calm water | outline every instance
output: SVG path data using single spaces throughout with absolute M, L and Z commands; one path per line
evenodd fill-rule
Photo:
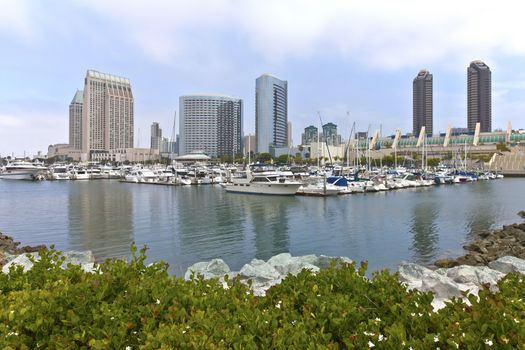
M 164 260 L 170 264 L 172 272 L 181 275 L 190 264 L 220 256 L 234 269 L 238 269 L 253 258 L 265 259 L 282 252 L 289 252 L 293 255 L 318 254 L 347 256 L 357 261 L 368 260 L 370 270 L 385 268 L 396 269 L 401 260 L 428 263 L 437 258 L 462 254 L 462 246 L 470 237 L 481 231 L 518 221 L 517 211 L 525 209 L 525 179 L 504 179 L 438 187 L 399 190 L 385 193 L 348 195 L 325 199 L 305 197 L 275 197 L 224 193 L 222 188 L 213 186 L 191 187 L 170 187 L 121 183 L 117 181 L 61 182 L 29 182 L 0 180 L 0 231 L 13 236 L 24 244 L 55 244 L 58 249 L 92 250 L 98 259 L 128 256 L 131 243 L 136 242 L 139 246 L 148 245 L 148 260 Z

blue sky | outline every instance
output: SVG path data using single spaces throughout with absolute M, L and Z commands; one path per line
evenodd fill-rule
M 471 60 L 481 59 L 491 67 L 493 88 L 493 128 L 504 128 L 511 119 L 515 128 L 524 127 L 525 57 L 525 24 L 521 17 L 523 4 L 518 1 L 509 1 L 503 6 L 491 1 L 444 1 L 431 3 L 418 1 L 374 1 L 372 5 L 364 2 L 292 0 L 208 0 L 176 1 L 90 0 L 54 1 L 0 0 L 0 155 L 31 155 L 40 150 L 46 152 L 48 144 L 68 142 L 68 106 L 76 90 L 82 88 L 86 69 L 93 69 L 126 77 L 131 80 L 135 98 L 135 132 L 137 145 L 140 127 L 140 147 L 149 146 L 149 127 L 153 121 L 159 122 L 166 136 L 170 136 L 174 111 L 178 109 L 178 97 L 183 94 L 213 92 L 241 97 L 244 101 L 244 133 L 254 132 L 254 116 L 255 78 L 267 71 L 289 82 L 289 119 L 292 123 L 294 144 L 300 143 L 300 132 L 310 124 L 318 125 L 317 112 L 321 113 L 324 122 L 332 121 L 337 124 L 343 137 L 348 137 L 352 123 L 356 121 L 358 130 L 383 128 L 383 134 L 392 134 L 396 128 L 410 133 L 412 125 L 412 80 L 421 68 L 429 69 L 434 77 L 434 130 L 443 132 L 448 125 L 466 127 L 466 69 Z

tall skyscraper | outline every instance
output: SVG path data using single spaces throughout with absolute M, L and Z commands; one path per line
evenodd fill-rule
M 330 123 L 327 123 L 322 126 L 323 132 L 323 139 L 328 145 L 332 145 L 336 146 L 339 145 L 340 141 L 340 136 L 338 136 L 337 131 L 337 127 L 338 126 L 333 123 L 329 122 Z
M 318 128 L 312 125 L 310 126 L 309 126 L 304 129 L 304 133 L 302 135 L 302 145 L 309 145 L 313 143 L 318 141 Z
M 287 124 L 287 144 L 290 149 L 293 145 L 292 130 L 292 124 L 289 120 Z
M 77 90 L 70 104 L 69 109 L 69 146 L 74 149 L 82 150 L 82 119 L 83 97 L 83 90 Z
M 270 152 L 270 147 L 287 147 L 288 143 L 287 122 L 288 122 L 287 103 L 287 82 L 269 74 L 262 74 L 256 81 L 256 141 L 257 147 L 256 151 L 259 153 Z
M 423 69 L 419 71 L 418 75 L 413 79 L 413 133 L 416 137 L 419 136 L 422 126 L 425 126 L 425 131 L 428 135 L 433 133 L 433 77 L 428 70 Z
M 82 127 L 82 149 L 83 153 L 88 153 L 91 151 L 107 151 L 122 148 L 133 148 L 134 130 L 134 103 L 133 96 L 129 79 L 107 74 L 92 70 L 88 70 L 86 75 L 84 89 Z
M 241 153 L 242 149 L 242 99 L 218 94 L 197 94 L 182 96 L 179 99 L 179 111 L 180 139 L 179 154 L 182 155 L 190 153 L 194 151 L 202 151 L 212 157 L 216 157 Z
M 162 140 L 162 130 L 160 127 L 158 122 L 153 122 L 151 126 L 151 144 L 150 148 L 153 149 L 160 149 L 161 144 Z
M 480 122 L 480 132 L 491 132 L 492 128 L 491 123 L 492 118 L 491 111 L 491 72 L 489 67 L 483 62 L 478 60 L 470 63 L 470 65 L 467 70 L 468 82 L 468 115 L 467 126 L 470 132 L 475 131 L 476 123 Z

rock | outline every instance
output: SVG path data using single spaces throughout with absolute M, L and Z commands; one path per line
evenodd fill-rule
M 352 264 L 353 262 L 352 260 L 346 257 L 335 257 L 320 255 L 317 259 L 317 261 L 314 265 L 318 266 L 320 269 L 324 269 L 329 268 L 332 262 L 335 261 L 336 265 L 336 267 L 340 267 L 344 265 L 345 264 Z
M 202 275 L 206 279 L 223 277 L 225 274 L 229 274 L 231 271 L 228 265 L 221 259 L 213 259 L 208 262 L 199 262 L 189 267 L 188 268 L 184 276 L 185 280 L 190 280 L 192 275 L 193 274 L 198 275 Z
M 492 292 L 497 292 L 497 284 L 499 280 L 505 276 L 505 274 L 487 267 L 485 266 L 474 266 L 462 265 L 464 266 L 459 266 L 448 269 L 441 269 L 434 271 L 440 274 L 444 275 L 451 279 L 458 284 L 473 284 L 479 287 L 488 284 Z
M 400 266 L 398 270 L 401 282 L 405 283 L 409 289 L 416 289 L 423 292 L 432 292 L 437 299 L 449 299 L 452 297 L 463 297 L 462 292 L 469 290 L 472 293 L 477 295 L 478 289 L 474 284 L 459 284 L 455 282 L 450 278 L 441 274 L 419 265 L 411 263 L 407 263 Z
M 243 279 L 248 280 L 252 280 L 256 284 L 266 284 L 272 281 L 279 280 L 281 279 L 281 275 L 273 266 L 262 260 L 257 259 L 253 259 L 250 263 L 243 266 L 239 272 L 239 276 Z
M 523 211 L 518 212 L 517 215 L 520 216 L 520 217 L 525 219 L 525 210 L 521 210 Z
M 511 256 L 505 256 L 489 263 L 490 268 L 501 272 L 505 274 L 512 272 L 517 272 L 525 274 L 525 260 L 521 259 Z
M 95 259 L 91 251 L 69 251 L 61 253 L 65 259 L 61 267 L 66 268 L 68 264 L 78 265 L 86 272 L 93 272 L 95 269 Z M 16 256 L 6 264 L 2 268 L 2 272 L 6 274 L 9 273 L 10 266 L 17 265 L 22 266 L 25 272 L 32 268 L 33 264 L 29 258 L 31 255 L 35 261 L 39 261 L 40 257 L 39 253 L 32 252 L 34 253 L 21 254 Z
M 11 266 L 16 265 L 21 266 L 23 267 L 23 271 L 26 272 L 30 269 L 32 268 L 33 264 L 30 259 L 29 256 L 31 255 L 34 259 L 36 261 L 40 260 L 40 256 L 36 253 L 27 253 L 29 254 L 24 254 L 16 256 L 15 258 L 6 264 L 2 267 L 2 271 L 4 274 L 8 274 Z
M 435 261 L 434 265 L 437 267 L 442 268 L 448 268 L 456 266 L 460 265 L 459 264 L 455 259 L 447 258 L 443 258 L 445 259 L 442 259 Z

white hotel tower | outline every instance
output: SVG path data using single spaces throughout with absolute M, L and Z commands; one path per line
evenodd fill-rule
M 179 97 L 179 121 L 180 139 L 179 154 L 184 155 L 196 151 L 201 151 L 212 157 L 217 157 L 241 153 L 242 149 L 242 99 L 219 94 L 196 94 L 194 95 L 187 95 Z
M 266 153 L 271 152 L 270 147 L 276 148 L 287 147 L 289 143 L 288 139 L 287 86 L 287 81 L 283 81 L 272 75 L 268 74 L 262 74 L 256 81 L 256 139 L 257 153 Z
M 92 151 L 108 151 L 116 149 L 132 148 L 134 136 L 134 100 L 129 79 L 99 72 L 92 70 L 88 70 L 86 74 L 83 97 L 82 126 L 82 152 L 88 154 Z

